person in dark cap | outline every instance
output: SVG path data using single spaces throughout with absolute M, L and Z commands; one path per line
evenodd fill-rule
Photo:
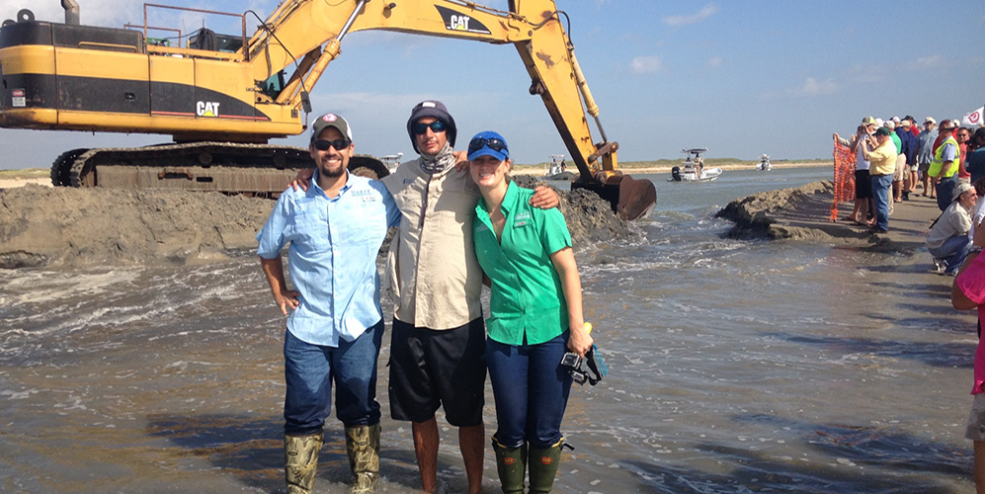
M 306 494 L 312 491 L 326 418 L 330 415 L 333 383 L 336 389 L 337 418 L 343 422 L 351 470 L 355 478 L 351 491 L 357 494 L 373 492 L 379 474 L 380 406 L 376 399 L 377 363 L 384 327 L 379 297 L 380 280 L 375 259 L 390 227 L 400 223 L 400 211 L 382 183 L 347 173 L 347 166 L 354 152 L 351 129 L 346 119 L 330 112 L 314 121 L 309 151 L 317 166 L 310 187 L 303 191 L 288 188 L 279 198 L 267 222 L 257 236 L 258 254 L 276 305 L 288 316 L 284 348 L 286 389 L 285 408 L 285 468 L 288 494 Z M 279 252 L 289 242 L 289 269 L 295 290 L 288 290 Z
M 470 178 L 467 166 L 456 167 L 460 154 L 453 151 L 457 133 L 456 123 L 444 104 L 434 99 L 418 103 L 412 110 L 406 126 L 413 146 L 420 155 L 417 159 L 404 163 L 382 181 L 393 196 L 403 215 L 398 235 L 392 241 L 386 267 L 384 284 L 395 304 L 391 338 L 391 356 L 389 370 L 389 391 L 391 415 L 394 419 L 412 422 L 413 436 L 423 490 L 434 493 L 437 488 L 436 470 L 439 438 L 435 411 L 443 406 L 448 423 L 459 428 L 459 441 L 471 494 L 481 492 L 485 436 L 482 414 L 486 376 L 485 333 L 480 301 L 482 274 L 474 253 L 472 220 L 481 194 Z M 558 204 L 557 194 L 545 187 L 538 187 L 530 203 L 549 210 Z
M 974 133 L 969 142 L 967 157 L 967 162 L 964 168 L 971 174 L 970 181 L 973 184 L 977 183 L 981 178 L 985 177 L 985 127 L 980 127 Z

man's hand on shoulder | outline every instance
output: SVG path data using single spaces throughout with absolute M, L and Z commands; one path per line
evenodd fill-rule
M 556 208 L 559 204 L 559 196 L 552 188 L 541 185 L 537 185 L 534 190 L 535 192 L 528 203 L 534 207 L 541 209 L 549 209 Z
M 467 151 L 456 151 L 452 153 L 456 159 L 456 163 L 454 166 L 457 171 L 467 171 L 469 168 L 469 162 L 467 158 Z
M 308 168 L 310 169 L 303 169 L 299 170 L 297 175 L 294 180 L 290 183 L 291 187 L 296 191 L 300 188 L 302 190 L 306 191 L 314 174 L 314 169 Z

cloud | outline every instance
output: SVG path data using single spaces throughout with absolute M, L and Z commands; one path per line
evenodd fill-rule
M 80 2 L 79 18 L 83 25 L 111 27 L 121 27 L 126 23 L 142 23 L 142 12 L 141 5 L 133 2 L 120 2 L 113 0 L 88 0 Z M 60 6 L 59 2 L 52 1 L 35 2 L 31 9 L 34 13 L 37 20 L 61 23 L 65 21 L 64 9 Z
M 931 55 L 933 56 L 921 57 L 907 63 L 906 67 L 911 70 L 916 70 L 931 69 L 939 67 L 943 64 L 944 60 L 940 55 Z
M 808 77 L 800 88 L 793 91 L 792 96 L 811 96 L 832 94 L 838 90 L 838 86 L 830 79 L 819 83 L 814 77 Z
M 886 82 L 891 72 L 885 65 L 870 65 L 854 64 L 846 73 L 846 79 L 850 80 L 853 82 L 865 85 L 880 84 Z
M 720 57 L 713 57 L 715 58 L 711 58 L 708 62 L 708 66 L 711 68 L 717 68 L 721 66 L 724 60 Z
M 676 27 L 694 24 L 702 21 L 715 14 L 719 11 L 719 7 L 713 4 L 709 4 L 693 15 L 675 16 L 668 16 L 663 18 L 662 21 L 667 25 Z
M 662 60 L 660 56 L 639 56 L 634 58 L 630 64 L 630 68 L 633 73 L 640 74 L 652 73 L 663 69 Z
M 808 77 L 799 87 L 782 91 L 774 91 L 761 94 L 759 100 L 784 99 L 791 99 L 806 98 L 829 95 L 837 92 L 841 87 L 830 78 L 824 81 L 819 81 L 813 77 Z

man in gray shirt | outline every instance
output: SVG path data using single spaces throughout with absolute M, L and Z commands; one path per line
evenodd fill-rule
M 924 129 L 918 137 L 918 149 L 917 154 L 918 170 L 921 175 L 921 179 L 924 191 L 922 195 L 925 197 L 935 198 L 935 192 L 934 188 L 930 187 L 930 178 L 927 173 L 934 156 L 933 149 L 933 145 L 938 135 L 936 128 L 936 120 L 931 117 L 927 117 L 923 123 Z

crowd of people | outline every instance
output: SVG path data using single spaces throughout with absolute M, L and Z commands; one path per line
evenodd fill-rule
M 910 115 L 883 120 L 866 115 L 849 140 L 834 133 L 835 143 L 849 148 L 855 159 L 855 198 L 853 212 L 844 219 L 871 229 L 875 233 L 889 232 L 889 219 L 895 204 L 921 197 L 935 200 L 942 214 L 933 223 L 925 243 L 934 260 L 934 271 L 955 277 L 971 246 L 974 228 L 985 215 L 985 201 L 978 201 L 985 189 L 985 127 L 961 126 L 959 120 L 945 119 L 939 123 L 932 117 L 926 117 L 919 127 Z
M 400 165 L 393 173 L 379 181 L 348 174 L 347 165 L 354 152 L 353 132 L 346 119 L 331 112 L 314 121 L 309 149 L 317 167 L 283 193 L 258 237 L 260 261 L 276 304 L 288 318 L 285 339 L 285 474 L 289 494 L 311 493 L 334 385 L 336 414 L 344 426 L 354 493 L 373 492 L 379 473 L 381 407 L 376 399 L 377 362 L 384 329 L 380 296 L 382 286 L 394 303 L 389 362 L 389 404 L 392 419 L 411 422 L 415 453 L 423 491 L 437 492 L 438 408 L 443 408 L 447 422 L 456 427 L 470 494 L 480 493 L 486 437 L 482 414 L 487 370 L 495 399 L 497 429 L 491 438 L 503 493 L 523 493 L 529 471 L 528 493 L 551 492 L 565 441 L 560 429 L 572 382 L 587 372 L 599 379 L 590 327 L 583 319 L 581 284 L 565 219 L 557 208 L 558 194 L 547 188 L 521 189 L 508 178 L 512 164 L 506 138 L 495 132 L 476 133 L 464 154 L 453 150 L 458 128 L 446 107 L 440 101 L 424 101 L 413 108 L 406 128 L 418 158 Z M 396 227 L 382 281 L 375 262 L 389 227 Z M 479 296 L 484 282 L 491 290 L 489 317 L 484 321 Z M 280 252 L 288 244 L 292 290 L 286 283 Z

